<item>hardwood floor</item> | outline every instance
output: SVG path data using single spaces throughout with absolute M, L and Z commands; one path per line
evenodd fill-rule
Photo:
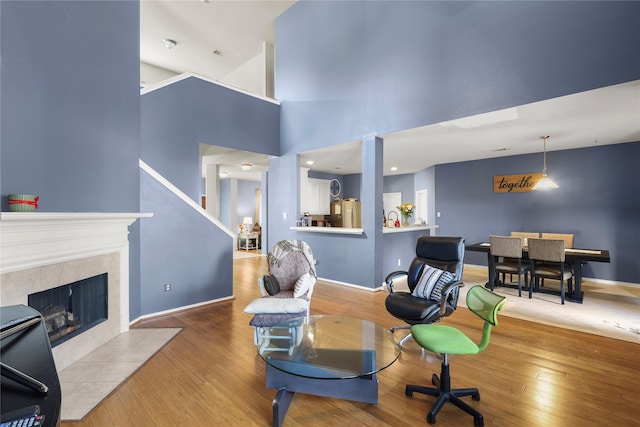
M 266 272 L 265 256 L 234 260 L 234 300 L 213 304 L 144 321 L 135 326 L 141 328 L 166 327 L 183 327 L 183 331 L 95 409 L 81 422 L 63 422 L 63 427 L 148 426 L 271 426 L 271 402 L 275 394 L 274 390 L 265 388 L 265 365 L 254 349 L 250 317 L 242 311 L 250 300 L 259 296 L 257 278 Z M 479 387 L 482 401 L 467 401 L 482 412 L 487 426 L 639 426 L 637 397 L 640 389 L 640 345 L 501 316 L 486 351 L 476 356 L 450 356 L 452 387 Z M 417 394 L 410 398 L 403 395 L 406 383 L 429 385 L 432 373 L 440 370 L 439 360 L 432 354 L 423 355 L 415 342 L 409 341 L 397 362 L 379 374 L 379 404 L 375 405 L 304 395 L 295 395 L 283 426 L 427 426 L 426 413 L 435 399 Z M 338 314 L 367 319 L 387 327 L 402 324 L 386 312 L 384 305 L 385 292 L 372 292 L 318 282 L 311 305 L 312 314 Z M 444 322 L 462 330 L 477 341 L 481 334 L 481 321 L 465 308 L 460 308 Z M 472 417 L 447 403 L 437 418 L 437 426 L 474 426 Z M 464 275 L 467 280 L 483 279 Z

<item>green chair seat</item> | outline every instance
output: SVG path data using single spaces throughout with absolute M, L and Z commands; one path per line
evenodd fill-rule
M 446 325 L 414 325 L 411 330 L 414 340 L 422 347 L 433 352 L 443 354 L 476 354 L 480 351 L 478 346 L 469 338 L 457 329 Z

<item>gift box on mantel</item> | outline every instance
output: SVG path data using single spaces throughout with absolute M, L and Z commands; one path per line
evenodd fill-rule
M 38 208 L 38 203 L 39 197 L 34 195 L 18 194 L 8 194 L 8 203 L 10 211 L 19 212 L 29 212 L 34 210 Z

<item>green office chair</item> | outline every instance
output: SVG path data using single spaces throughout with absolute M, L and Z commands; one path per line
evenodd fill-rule
M 480 401 L 480 395 L 477 388 L 458 389 L 451 390 L 448 359 L 448 354 L 476 354 L 486 349 L 489 343 L 492 326 L 498 326 L 497 315 L 506 299 L 481 286 L 475 286 L 469 290 L 466 298 L 467 306 L 471 311 L 485 321 L 482 337 L 480 343 L 476 344 L 459 330 L 445 325 L 424 324 L 412 326 L 411 330 L 414 340 L 423 348 L 433 352 L 442 354 L 442 361 L 440 378 L 436 373 L 432 377 L 432 382 L 437 388 L 414 385 L 406 385 L 405 395 L 412 396 L 414 392 L 439 397 L 427 415 L 427 423 L 435 423 L 437 414 L 446 402 L 450 402 L 474 417 L 474 426 L 480 427 L 484 426 L 483 415 L 459 398 L 470 395 L 474 401 Z

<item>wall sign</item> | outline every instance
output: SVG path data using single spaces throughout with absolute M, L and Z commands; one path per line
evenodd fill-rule
M 542 173 L 530 173 L 528 174 L 504 175 L 494 176 L 493 181 L 493 192 L 496 193 L 521 192 L 530 192 L 534 186 L 543 175 Z

